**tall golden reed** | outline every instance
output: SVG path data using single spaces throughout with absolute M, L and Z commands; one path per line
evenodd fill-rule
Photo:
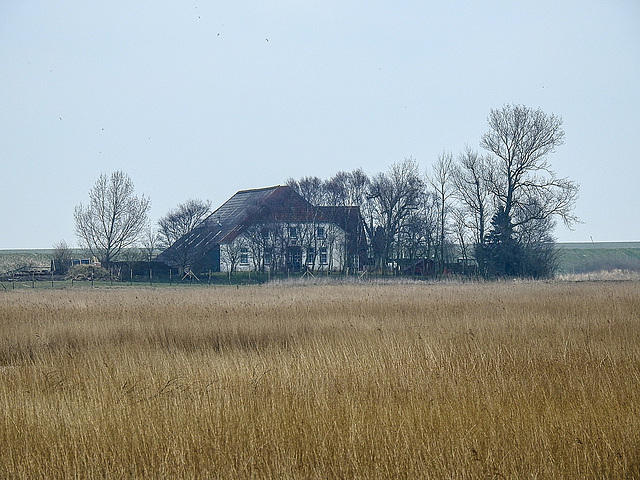
M 640 478 L 640 284 L 636 282 L 522 283 L 428 285 L 424 284 L 278 285 L 251 287 L 92 289 L 0 292 L 0 478 L 514 478 Z

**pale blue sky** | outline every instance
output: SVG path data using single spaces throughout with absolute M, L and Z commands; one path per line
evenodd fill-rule
M 549 159 L 556 172 L 582 184 L 576 212 L 584 222 L 572 232 L 559 225 L 555 233 L 563 241 L 640 241 L 640 1 L 634 0 L 433 2 L 427 1 L 250 1 L 216 2 L 182 1 L 0 1 L 0 248 L 49 248 L 62 238 L 74 246 L 73 208 L 87 201 L 89 190 L 99 175 L 121 169 L 133 178 L 137 192 L 151 197 L 153 222 L 187 198 L 211 199 L 215 208 L 238 190 L 282 184 L 288 178 L 315 175 L 326 179 L 338 171 L 363 168 L 370 176 L 411 155 L 425 172 L 444 150 L 458 154 L 467 144 L 477 149 L 490 109 L 509 103 L 524 104 L 563 117 L 566 141 Z

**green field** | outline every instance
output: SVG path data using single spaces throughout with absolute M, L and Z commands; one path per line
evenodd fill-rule
M 640 242 L 603 242 L 599 243 L 558 243 L 560 257 L 559 273 L 587 273 L 608 270 L 625 270 L 640 271 Z
M 23 249 L 19 250 L 0 250 L 0 275 L 19 269 L 26 267 L 41 266 L 49 266 L 50 264 L 53 249 Z

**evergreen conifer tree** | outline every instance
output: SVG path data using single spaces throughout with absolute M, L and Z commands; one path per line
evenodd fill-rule
M 513 226 L 509 217 L 506 213 L 503 207 L 499 207 L 491 221 L 491 227 L 486 237 L 485 243 L 482 249 L 483 266 L 488 276 L 515 276 L 521 274 L 522 249 L 516 240 L 513 235 Z

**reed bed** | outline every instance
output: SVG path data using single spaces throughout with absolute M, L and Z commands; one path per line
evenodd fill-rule
M 438 285 L 414 284 L 273 285 L 245 287 L 131 289 L 115 288 L 5 292 L 0 294 L 0 478 L 471 478 L 640 478 L 640 284 L 636 282 L 596 282 L 562 283 L 522 282 Z

